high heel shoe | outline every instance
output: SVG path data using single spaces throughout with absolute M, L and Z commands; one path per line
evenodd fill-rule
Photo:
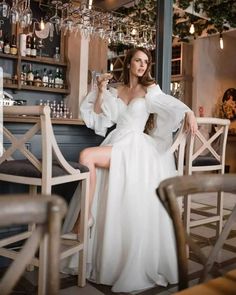
M 80 235 L 76 233 L 72 232 L 71 232 L 64 234 L 60 237 L 63 239 L 74 240 L 78 240 L 80 239 Z M 93 216 L 91 216 L 88 221 L 88 228 L 89 234 L 89 238 L 91 238 L 91 236 L 92 228 L 94 224 L 94 220 Z

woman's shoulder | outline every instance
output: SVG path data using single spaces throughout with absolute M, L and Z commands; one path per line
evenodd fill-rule
M 119 86 L 118 84 L 116 88 L 117 94 L 118 97 L 122 97 L 126 89 L 126 86 L 123 84 L 119 84 Z
M 160 86 L 154 82 L 154 83 L 148 86 L 147 89 L 147 93 L 152 93 L 154 91 L 158 93 L 161 93 L 162 92 Z
M 150 89 L 158 85 L 159 84 L 154 83 L 156 82 L 153 83 L 146 88 L 149 89 L 150 87 Z
M 109 87 L 109 91 L 113 96 L 117 97 L 118 95 L 118 91 L 116 87 L 112 86 Z

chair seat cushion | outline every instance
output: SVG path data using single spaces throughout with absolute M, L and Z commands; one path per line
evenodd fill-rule
M 41 173 L 30 161 L 26 160 L 12 160 L 10 161 L 5 161 L 1 164 L 0 165 L 0 173 L 14 175 L 18 176 L 33 177 L 39 178 L 43 175 Z M 53 177 L 66 175 L 69 174 L 55 161 L 53 161 L 52 170 L 52 175 Z M 88 172 L 89 170 L 86 166 L 82 165 L 77 162 L 72 162 L 68 161 L 68 162 L 73 168 L 78 169 L 79 169 L 81 173 Z
M 193 166 L 207 166 L 220 165 L 220 163 L 215 157 L 208 155 L 201 155 L 203 156 L 198 156 L 193 162 Z

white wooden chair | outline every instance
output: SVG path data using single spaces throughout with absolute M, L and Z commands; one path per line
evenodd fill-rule
M 47 263 L 47 274 L 45 283 L 45 295 L 57 295 L 59 291 L 59 284 L 60 240 L 61 223 L 66 211 L 67 206 L 64 200 L 56 196 L 48 196 L 42 195 L 38 198 L 32 198 L 31 195 L 4 195 L 0 196 L 0 227 L 7 227 L 16 225 L 21 226 L 31 223 L 35 223 L 35 227 L 33 229 L 31 234 L 25 237 L 26 240 L 12 263 L 8 267 L 0 281 L 0 293 L 3 295 L 11 294 L 12 291 L 21 277 L 24 273 L 27 266 L 34 259 L 41 242 L 45 242 L 46 246 L 45 250 L 48 256 Z M 5 240 L 0 239 L 1 255 L 4 255 L 4 248 Z
M 4 141 L 8 147 L 4 151 L 0 161 L 0 180 L 15 183 L 25 184 L 29 185 L 29 190 L 30 194 L 37 194 L 37 187 L 41 187 L 41 194 L 50 195 L 52 186 L 54 185 L 78 181 L 82 182 L 81 197 L 81 210 L 80 215 L 81 219 L 80 228 L 80 238 L 76 241 L 62 240 L 62 247 L 61 260 L 79 251 L 79 262 L 78 285 L 85 286 L 86 280 L 86 262 L 87 238 L 89 183 L 89 173 L 88 168 L 76 162 L 67 162 L 60 151 L 54 135 L 50 117 L 50 108 L 47 106 L 12 106 L 3 108 L 4 116 L 18 115 L 31 116 L 37 117 L 34 125 L 21 137 L 13 135 L 4 125 L 3 132 Z M 33 264 L 39 267 L 39 288 L 40 286 L 39 294 L 44 294 L 43 284 L 47 273 L 46 265 L 47 258 L 42 244 L 40 251 L 40 257 L 39 261 L 34 260 Z M 27 147 L 34 136 L 38 136 L 41 132 L 41 144 L 42 160 L 38 159 Z M 13 237 L 6 239 L 5 245 L 24 239 L 30 232 L 19 234 Z M 14 254 L 11 250 L 5 250 L 4 256 L 12 258 L 16 257 L 17 253 Z M 22 156 L 19 160 L 18 152 L 18 159 L 14 159 L 14 154 L 18 150 Z
M 198 117 L 197 122 L 199 128 L 195 136 L 189 136 L 187 141 L 186 152 L 185 175 L 191 175 L 201 171 L 201 173 L 214 171 L 224 175 L 225 163 L 225 158 L 227 138 L 230 121 L 225 119 L 202 117 Z M 187 232 L 189 232 L 190 228 L 208 223 L 217 222 L 217 235 L 221 232 L 223 221 L 223 193 L 219 191 L 217 198 L 216 214 L 212 214 L 212 216 L 195 220 L 190 220 L 191 210 L 191 196 L 185 198 L 184 205 L 184 222 Z
M 181 126 L 178 131 L 174 137 L 174 139 L 172 145 L 169 151 L 175 155 L 176 165 L 177 172 L 179 176 L 184 174 L 184 165 L 185 151 L 188 134 L 189 133 L 186 133 L 184 129 L 185 125 L 185 121 L 184 120 Z

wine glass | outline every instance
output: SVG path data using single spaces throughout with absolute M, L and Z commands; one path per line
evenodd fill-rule
M 6 1 L 4 0 L 0 3 L 0 17 L 4 18 L 8 18 L 9 16 L 10 7 Z
M 31 9 L 30 6 L 30 0 L 28 0 L 27 3 L 25 10 L 23 11 L 23 15 L 26 22 L 26 26 L 30 26 L 32 23 L 33 14 Z
M 62 15 L 63 13 L 63 8 L 66 12 L 66 16 L 64 17 L 66 18 L 62 17 L 62 21 L 60 26 L 62 27 L 60 28 L 65 30 L 65 34 L 66 33 L 68 29 L 71 32 L 73 28 L 74 23 L 72 17 L 71 19 L 70 9 L 70 5 L 69 3 L 65 3 L 64 5 L 63 3 L 62 10 Z
M 12 24 L 16 24 L 19 20 L 20 16 L 20 11 L 18 7 L 19 7 L 18 4 L 18 0 L 13 0 L 13 4 L 11 9 L 10 12 L 10 20 Z
M 54 24 L 57 35 L 59 33 L 61 20 L 60 16 L 58 14 L 58 6 L 62 4 L 62 2 L 57 0 L 55 0 L 51 2 L 54 6 L 55 4 L 55 14 L 49 19 L 50 23 Z

